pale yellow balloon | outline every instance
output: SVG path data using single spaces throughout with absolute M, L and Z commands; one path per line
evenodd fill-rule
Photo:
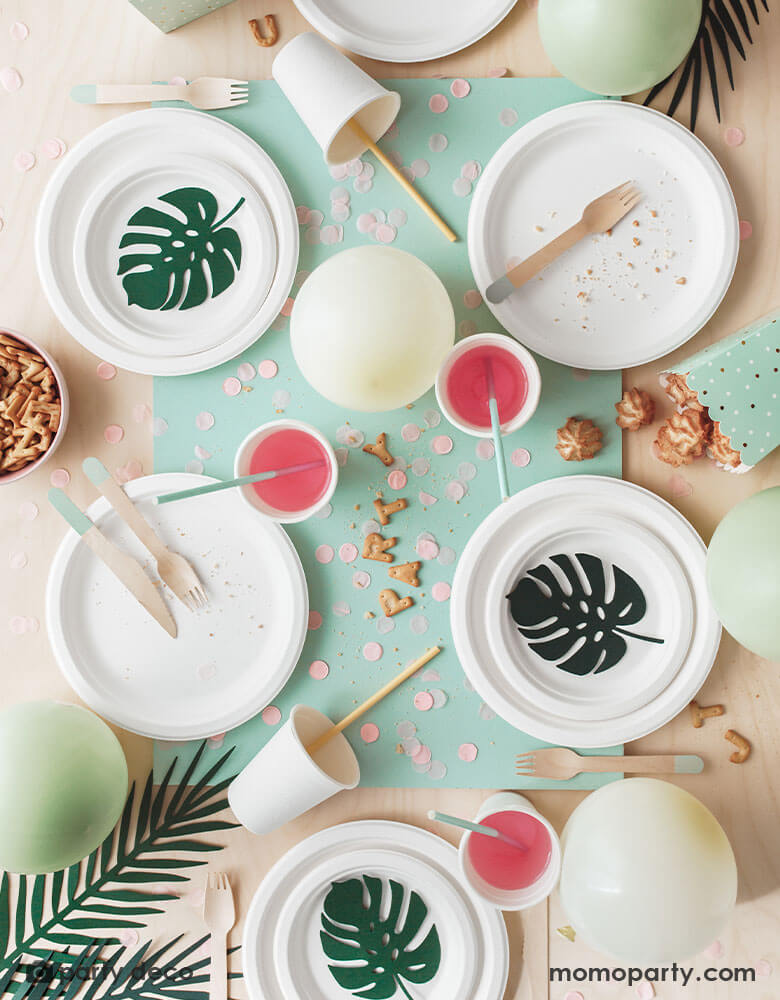
M 454 342 L 455 328 L 454 311 L 445 287 L 432 269 L 410 253 L 386 246 L 365 246 L 346 250 L 326 260 L 305 281 L 295 301 L 291 319 L 291 344 L 296 362 L 307 381 L 328 400 L 346 409 L 374 412 L 393 410 L 412 402 L 432 387 L 437 371 Z
M 734 854 L 723 830 L 711 812 L 692 795 L 667 781 L 638 778 L 613 782 L 590 795 L 573 811 L 562 836 L 563 860 L 559 894 L 569 922 L 590 947 L 624 962 L 644 966 L 686 959 L 708 947 L 724 929 L 736 902 L 737 874 Z

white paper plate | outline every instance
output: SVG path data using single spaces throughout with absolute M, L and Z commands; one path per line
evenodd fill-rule
M 462 50 L 480 39 L 504 19 L 515 4 L 516 0 L 426 0 L 395 0 L 394 4 L 379 0 L 363 0 L 357 4 L 352 0 L 294 0 L 295 5 L 314 28 L 335 44 L 366 57 L 389 62 L 416 62 L 434 59 Z
M 717 652 L 721 628 L 708 599 L 704 572 L 706 549 L 691 525 L 668 503 L 638 486 L 611 478 L 579 475 L 552 480 L 527 488 L 493 511 L 472 536 L 459 561 L 453 584 L 451 625 L 458 656 L 469 679 L 488 705 L 511 724 L 539 739 L 573 747 L 597 747 L 630 741 L 661 727 L 685 707 L 704 682 Z M 582 582 L 583 616 L 575 614 L 570 624 L 561 623 L 552 602 L 541 601 L 537 615 L 526 612 L 519 628 L 507 598 L 521 580 L 531 595 L 550 592 L 543 579 L 541 588 L 528 573 L 545 565 L 567 596 L 573 590 L 563 574 L 566 569 Z M 610 626 L 605 635 L 624 639 L 608 666 L 599 670 L 598 628 L 587 629 L 588 619 L 596 623 L 631 603 L 638 613 L 625 615 L 618 634 Z M 580 553 L 602 562 L 606 597 L 588 605 L 590 585 Z M 642 614 L 634 587 L 624 605 L 614 600 L 614 566 L 629 576 L 642 593 L 646 607 Z M 591 660 L 581 653 L 582 676 L 571 671 L 580 666 L 579 647 L 595 651 Z M 552 556 L 564 556 L 555 566 Z
M 143 498 L 215 481 L 208 477 L 173 472 L 134 480 L 125 487 L 169 547 L 192 562 L 207 592 L 210 606 L 202 611 L 191 613 L 164 587 L 165 599 L 178 627 L 178 638 L 171 639 L 73 532 L 69 532 L 54 557 L 47 589 L 47 623 L 54 654 L 64 675 L 79 696 L 96 712 L 123 728 L 148 737 L 171 740 L 203 738 L 225 732 L 255 715 L 279 692 L 297 662 L 306 634 L 309 596 L 301 563 L 289 538 L 280 526 L 255 514 L 231 490 L 160 507 Z M 156 575 L 152 558 L 102 497 L 87 512 L 102 531 Z
M 260 146 L 232 125 L 191 110 L 151 109 L 132 113 L 103 125 L 79 142 L 49 181 L 40 206 L 36 228 L 36 257 L 42 284 L 57 317 L 77 340 L 98 356 L 128 370 L 155 375 L 177 375 L 206 370 L 239 355 L 263 333 L 278 314 L 292 286 L 298 259 L 298 227 L 293 199 L 278 169 Z M 144 252 L 144 244 L 119 249 L 123 233 L 146 231 L 154 237 L 146 249 L 154 250 L 155 226 L 129 227 L 129 218 L 145 206 L 184 221 L 179 209 L 158 199 L 183 187 L 201 188 L 216 198 L 216 224 L 244 197 L 241 207 L 216 230 L 233 229 L 241 244 L 241 262 L 230 284 L 213 298 L 211 278 L 207 276 L 205 301 L 183 308 L 145 308 L 130 302 L 124 276 L 117 273 L 120 255 Z M 172 285 L 171 301 L 179 306 L 186 302 L 188 283 L 181 290 Z
M 343 1000 L 353 994 L 336 984 L 320 940 L 322 905 L 333 883 L 368 875 L 382 879 L 387 892 L 389 879 L 405 887 L 405 901 L 411 890 L 416 891 L 430 912 L 410 945 L 413 950 L 435 923 L 441 949 L 441 962 L 435 975 L 426 983 L 404 983 L 418 1000 L 501 1000 L 508 975 L 508 939 L 501 914 L 478 898 L 458 879 L 457 850 L 431 833 L 405 824 L 378 820 L 348 823 L 323 830 L 298 844 L 279 860 L 262 881 L 250 906 L 243 935 L 244 973 L 250 997 L 255 1000 Z
M 478 288 L 482 292 L 512 264 L 530 255 L 578 220 L 589 201 L 629 179 L 639 187 L 645 199 L 608 234 L 586 238 L 498 305 L 487 303 L 497 320 L 525 346 L 552 360 L 586 369 L 602 370 L 635 367 L 671 352 L 695 334 L 714 313 L 730 284 L 738 255 L 739 229 L 735 200 L 723 171 L 709 150 L 681 124 L 654 110 L 616 101 L 597 101 L 574 104 L 550 111 L 517 130 L 488 162 L 473 196 L 468 225 L 469 257 Z

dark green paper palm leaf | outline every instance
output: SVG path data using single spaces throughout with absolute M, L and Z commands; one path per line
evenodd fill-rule
M 751 21 L 756 25 L 760 24 L 758 2 L 768 12 L 768 0 L 715 0 L 703 0 L 702 16 L 696 37 L 687 57 L 680 67 L 650 90 L 643 103 L 648 106 L 667 86 L 679 71 L 677 82 L 666 113 L 673 115 L 681 103 L 690 82 L 691 86 L 690 105 L 690 128 L 694 132 L 697 120 L 703 72 L 705 68 L 717 119 L 720 123 L 721 115 L 717 52 L 725 70 L 732 91 L 734 87 L 732 55 L 737 55 L 745 62 L 747 58 L 745 43 L 752 44 Z
M 202 855 L 222 848 L 199 837 L 233 828 L 237 824 L 214 818 L 228 806 L 224 792 L 233 776 L 208 784 L 218 775 L 233 752 L 233 747 L 195 779 L 206 745 L 204 741 L 178 781 L 178 787 L 169 795 L 178 759 L 173 761 L 157 790 L 150 772 L 139 799 L 133 784 L 118 824 L 98 848 L 82 861 L 52 875 L 20 876 L 13 887 L 6 872 L 0 880 L 0 998 L 6 992 L 21 1000 L 54 1000 L 55 983 L 38 996 L 30 991 L 44 989 L 44 985 L 22 980 L 27 965 L 40 960 L 73 964 L 80 960 L 97 963 L 105 947 L 119 945 L 116 930 L 146 927 L 146 917 L 164 912 L 160 904 L 176 897 L 151 887 L 156 883 L 187 882 L 190 876 L 182 871 L 207 864 Z M 58 1000 L 69 1000 L 66 986 Z M 166 1000 L 182 1000 L 171 994 Z
M 405 895 L 404 885 L 389 879 L 390 902 L 386 918 L 381 916 L 384 882 L 379 878 L 363 874 L 362 878 L 333 883 L 325 899 L 321 916 L 322 929 L 320 935 L 323 951 L 330 961 L 329 970 L 340 987 L 365 1000 L 389 1000 L 400 990 L 405 997 L 412 998 L 403 982 L 419 984 L 429 982 L 437 972 L 441 959 L 441 949 L 436 924 L 431 924 L 424 938 L 413 948 L 409 947 L 420 934 L 428 915 L 428 908 L 416 892 L 410 891 L 405 920 L 400 921 Z M 368 903 L 364 903 L 364 886 L 368 896 Z
M 557 575 L 544 563 L 528 571 L 508 596 L 511 614 L 521 633 L 529 642 L 530 649 L 562 670 L 579 676 L 603 672 L 619 662 L 627 650 L 626 637 L 653 643 L 664 643 L 663 639 L 641 635 L 628 631 L 625 626 L 637 623 L 644 617 L 647 607 L 645 596 L 637 582 L 617 566 L 612 566 L 614 589 L 608 601 L 604 563 L 596 556 L 577 552 L 575 557 L 587 582 L 587 590 L 571 557 L 562 553 L 549 558 L 563 574 L 567 585 L 563 586 Z
M 149 310 L 190 309 L 218 296 L 232 284 L 241 265 L 241 243 L 237 231 L 223 224 L 243 205 L 244 197 L 220 220 L 215 221 L 218 210 L 217 198 L 203 188 L 179 188 L 160 197 L 159 201 L 169 204 L 181 212 L 185 219 L 152 207 L 143 207 L 129 219 L 128 225 L 141 230 L 124 233 L 119 248 L 137 247 L 141 249 L 120 256 L 118 272 L 130 304 Z

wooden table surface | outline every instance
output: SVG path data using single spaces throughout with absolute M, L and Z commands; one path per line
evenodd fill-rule
M 45 503 L 50 473 L 57 465 L 77 469 L 84 454 L 98 454 L 112 470 L 135 458 L 152 472 L 152 441 L 148 428 L 132 421 L 133 406 L 151 402 L 152 379 L 121 372 L 111 383 L 96 379 L 96 359 L 72 340 L 55 318 L 40 288 L 34 263 L 33 228 L 39 198 L 56 165 L 42 155 L 29 173 L 18 173 L 12 162 L 18 150 L 37 150 L 44 139 L 57 135 L 71 145 L 122 109 L 77 106 L 67 98 L 76 82 L 140 82 L 178 76 L 227 75 L 239 78 L 267 78 L 274 52 L 254 45 L 246 20 L 268 12 L 252 0 L 240 0 L 165 37 L 124 0 L 5 0 L 0 7 L 0 65 L 16 65 L 25 82 L 21 91 L 0 97 L 0 322 L 38 339 L 59 358 L 72 393 L 72 417 L 66 440 L 53 464 L 17 483 L 0 489 L 0 609 L 2 705 L 41 697 L 76 700 L 54 663 L 44 626 L 44 592 L 49 562 L 63 534 L 62 522 Z M 724 637 L 717 662 L 701 694 L 703 703 L 724 702 L 727 723 L 753 741 L 753 758 L 743 767 L 730 764 L 720 724 L 693 731 L 687 713 L 629 748 L 637 752 L 698 752 L 707 760 L 704 775 L 674 779 L 701 798 L 724 825 L 737 855 L 740 879 L 739 903 L 717 962 L 700 955 L 695 968 L 745 966 L 767 959 L 777 971 L 751 986 L 699 984 L 658 987 L 659 997 L 771 999 L 780 995 L 780 858 L 777 851 L 780 766 L 775 720 L 780 712 L 779 670 Z M 775 11 L 756 29 L 748 60 L 735 65 L 736 92 L 723 94 L 723 123 L 718 126 L 705 93 L 697 132 L 722 162 L 734 190 L 741 217 L 753 223 L 753 237 L 742 243 L 735 279 L 716 316 L 679 357 L 718 339 L 780 304 L 780 261 L 773 243 L 780 219 L 780 18 Z M 430 826 L 424 815 L 432 806 L 470 816 L 484 797 L 483 791 L 363 789 L 342 795 L 262 840 L 238 829 L 225 837 L 227 848 L 214 862 L 231 874 L 241 918 L 262 875 L 293 843 L 330 824 L 358 818 L 385 817 Z M 672 496 L 672 469 L 653 459 L 649 449 L 653 431 L 625 435 L 625 476 L 670 500 L 708 540 L 722 515 L 739 500 L 780 481 L 780 450 L 745 477 L 729 476 L 703 461 L 681 471 L 694 488 L 688 497 Z M 516 76 L 554 75 L 539 41 L 533 4 L 520 0 L 502 25 L 469 50 L 432 63 L 403 66 L 357 61 L 377 76 L 484 75 L 493 67 L 506 66 Z M 546 912 L 543 908 L 507 917 L 513 959 L 507 998 L 547 998 Z M 571 967 L 609 965 L 579 942 L 572 944 L 553 932 L 565 921 L 555 898 L 550 903 L 550 965 Z M 533 802 L 560 828 L 583 793 L 550 791 L 532 794 Z M 144 776 L 151 763 L 151 742 L 119 731 L 133 775 Z M 172 903 L 164 922 L 166 933 L 200 926 L 190 899 Z M 282 43 L 307 26 L 289 0 L 279 0 L 276 11 Z M 625 374 L 625 385 L 647 387 L 657 396 L 658 362 Z M 578 986 L 587 1000 L 632 995 L 626 986 Z M 15 614 L 40 619 L 40 632 L 13 636 L 6 622 Z M 740 126 L 746 137 L 742 147 L 727 147 L 722 134 L 728 125 Z M 30 38 L 21 44 L 10 40 L 8 28 L 17 19 L 30 25 Z M 112 422 L 127 430 L 120 445 L 106 445 L 101 431 Z M 41 514 L 32 524 L 17 515 L 22 501 L 35 501 Z M 75 500 L 87 502 L 89 489 L 79 475 L 71 486 Z M 23 550 L 29 562 L 22 570 L 9 569 L 9 557 Z M 548 995 L 563 998 L 567 987 L 553 984 Z M 457 834 L 436 830 L 456 843 Z M 232 940 L 240 941 L 240 921 Z M 233 995 L 245 995 L 240 983 Z

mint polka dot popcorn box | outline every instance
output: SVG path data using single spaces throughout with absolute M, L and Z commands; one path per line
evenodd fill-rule
M 167 33 L 225 6 L 229 5 L 234 0 L 130 0 L 131 4 L 160 30 Z
M 476 289 L 465 240 L 471 191 L 477 187 L 482 169 L 513 129 L 551 108 L 594 97 L 563 79 L 483 79 L 452 89 L 455 80 L 385 80 L 402 98 L 402 114 L 379 145 L 411 175 L 462 239 L 451 245 L 368 153 L 344 166 L 328 167 L 314 139 L 273 81 L 251 82 L 249 104 L 217 115 L 246 132 L 275 160 L 292 192 L 300 225 L 301 249 L 296 280 L 279 317 L 253 346 L 231 362 L 195 375 L 154 379 L 155 471 L 190 470 L 223 479 L 232 478 L 234 457 L 241 440 L 258 425 L 283 417 L 306 421 L 327 436 L 339 459 L 339 480 L 333 499 L 315 518 L 285 527 L 301 559 L 309 592 L 309 627 L 302 655 L 289 681 L 260 714 L 228 734 L 215 734 L 204 755 L 204 767 L 226 746 L 236 746 L 230 765 L 240 771 L 288 718 L 294 704 L 311 705 L 338 722 L 430 646 L 441 645 L 440 655 L 345 731 L 361 766 L 361 785 L 379 787 L 594 788 L 620 775 L 583 774 L 564 783 L 516 775 L 515 755 L 545 745 L 499 718 L 469 684 L 456 654 L 450 627 L 450 590 L 458 560 L 472 534 L 499 501 L 492 441 L 473 438 L 446 423 L 432 388 L 410 406 L 383 413 L 347 411 L 321 397 L 303 379 L 290 350 L 290 317 L 298 291 L 316 266 L 344 248 L 388 243 L 421 257 L 443 281 L 454 307 L 458 336 L 500 329 Z M 538 358 L 543 387 L 540 405 L 528 424 L 503 439 L 512 494 L 541 481 L 577 473 L 621 477 L 621 439 L 613 408 L 622 391 L 620 372 L 584 372 Z M 557 429 L 572 415 L 590 418 L 603 432 L 603 447 L 591 461 L 565 462 L 555 449 Z M 397 536 L 394 566 L 419 562 L 419 588 L 390 577 L 385 563 L 362 558 L 367 533 Z M 155 766 L 161 776 L 174 757 L 191 758 L 198 744 L 156 743 Z M 415 604 L 390 617 L 385 614 L 378 595 L 389 587 Z M 408 504 L 383 528 L 373 504 L 380 492 L 387 504 L 404 497 Z M 390 467 L 363 449 L 384 432 L 394 461 Z M 444 113 L 434 98 L 447 94 Z
M 733 473 L 746 473 L 780 445 L 780 411 L 778 401 L 780 390 L 780 309 L 776 309 L 730 335 L 661 373 L 660 382 L 669 397 L 683 410 L 692 408 L 706 411 L 713 424 L 706 452 L 720 469 Z

